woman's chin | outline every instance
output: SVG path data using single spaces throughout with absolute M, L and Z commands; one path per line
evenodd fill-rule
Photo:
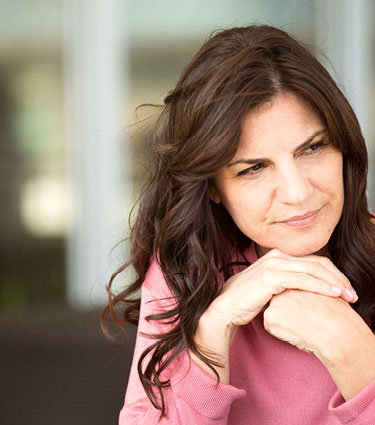
M 282 252 L 288 255 L 296 257 L 301 257 L 311 255 L 328 256 L 327 244 L 316 244 L 306 245 L 306 244 L 299 246 L 293 245 L 289 246 L 285 244 L 279 247 L 268 248 L 256 245 L 256 251 L 259 257 L 264 255 L 271 250 L 277 248 Z
M 316 249 L 312 248 L 310 249 L 306 249 L 304 248 L 299 250 L 293 249 L 288 252 L 283 251 L 290 256 L 301 257 L 311 255 L 328 256 L 328 251 L 326 247 L 326 246 Z

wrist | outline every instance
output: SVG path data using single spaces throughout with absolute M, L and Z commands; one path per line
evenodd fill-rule
M 198 346 L 202 348 L 205 351 L 214 353 L 225 358 L 228 357 L 230 347 L 238 327 L 232 324 L 232 322 L 224 317 L 213 309 L 209 308 L 201 317 L 198 323 L 198 326 L 195 335 L 195 340 Z
M 221 316 L 211 310 L 205 312 L 199 320 L 197 329 L 194 338 L 197 347 L 200 353 L 221 366 L 214 366 L 219 377 L 219 381 L 225 384 L 229 384 L 230 371 L 229 370 L 229 352 L 231 343 L 235 335 L 237 327 L 228 322 Z M 204 371 L 213 378 L 217 378 L 212 369 L 195 354 L 189 350 L 188 354 L 193 361 Z
M 335 382 L 337 387 L 345 400 L 351 399 L 373 381 L 375 380 L 375 337 L 366 324 L 360 329 L 357 328 L 357 333 L 350 332 L 338 339 L 338 343 L 331 343 L 329 349 L 321 350 L 317 356 L 320 359 Z
M 368 351 L 372 352 L 375 348 L 375 336 L 363 319 L 353 310 L 352 320 L 340 325 L 326 330 L 325 338 L 321 338 L 320 342 L 315 353 L 325 366 L 334 368 L 347 363 L 348 359 L 359 358 L 361 354 L 365 355 Z

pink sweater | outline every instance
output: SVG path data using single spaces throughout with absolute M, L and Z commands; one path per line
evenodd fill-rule
M 167 329 L 153 321 L 148 322 L 143 318 L 168 305 L 168 301 L 159 301 L 171 295 L 160 270 L 154 260 L 149 270 L 142 288 L 141 318 L 139 324 L 135 349 L 124 406 L 120 413 L 119 424 L 124 425 L 209 425 L 332 425 L 337 424 L 364 425 L 375 425 L 375 382 L 371 383 L 352 399 L 346 403 L 326 369 L 317 358 L 271 336 L 264 330 L 262 314 L 258 316 L 246 326 L 240 327 L 232 344 L 230 354 L 230 385 L 219 384 L 202 370 L 183 352 L 170 366 L 164 377 L 170 377 L 171 387 L 164 391 L 167 410 L 167 416 L 160 419 L 160 411 L 154 408 L 146 396 L 137 374 L 137 364 L 139 356 L 153 342 L 140 333 L 157 333 Z M 254 247 L 250 248 L 247 258 L 253 263 L 257 259 Z

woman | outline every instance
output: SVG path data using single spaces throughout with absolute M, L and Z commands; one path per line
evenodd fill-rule
M 132 264 L 139 276 L 132 285 L 118 295 L 111 295 L 104 319 L 111 313 L 117 321 L 138 323 L 137 339 L 124 408 L 120 415 L 120 424 L 258 424 L 375 424 L 375 337 L 371 329 L 375 313 L 375 228 L 367 207 L 366 193 L 367 153 L 357 119 L 347 101 L 327 72 L 307 50 L 283 31 L 267 26 L 251 26 L 220 31 L 205 43 L 184 71 L 175 89 L 167 96 L 154 132 L 155 169 L 153 178 L 143 195 L 131 235 L 131 258 L 114 276 Z M 126 306 L 122 319 L 115 310 L 120 304 Z

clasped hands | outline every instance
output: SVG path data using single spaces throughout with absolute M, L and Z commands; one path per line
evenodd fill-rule
M 238 327 L 250 323 L 262 310 L 264 313 L 264 327 L 272 335 L 295 346 L 299 349 L 316 355 L 328 370 L 345 399 L 351 398 L 375 378 L 375 337 L 365 322 L 349 304 L 356 302 L 358 298 L 349 281 L 328 258 L 316 255 L 292 257 L 274 248 L 249 267 L 233 276 L 225 283 L 219 296 L 213 301 L 200 320 L 195 337 L 198 346 L 207 352 L 216 353 L 223 361 L 224 366 L 218 373 L 224 383 L 229 381 L 229 349 Z M 202 368 L 207 369 L 196 357 L 192 356 Z M 370 365 L 364 372 L 363 364 Z

